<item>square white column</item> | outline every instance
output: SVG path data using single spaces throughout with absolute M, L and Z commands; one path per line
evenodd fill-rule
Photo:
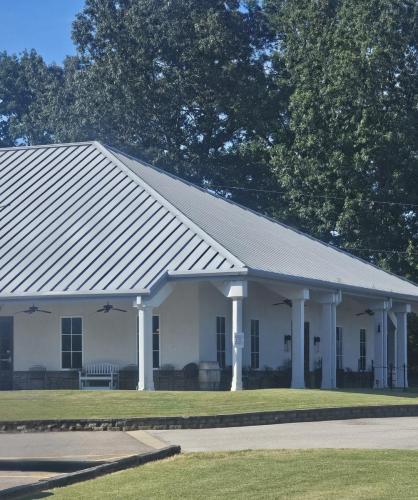
M 243 299 L 248 295 L 248 286 L 246 281 L 237 281 L 239 280 L 215 284 L 220 291 L 228 298 L 231 299 L 232 305 L 232 374 L 231 391 L 235 391 L 242 390 L 242 352 L 244 345 L 243 311 Z
M 396 362 L 397 374 L 396 372 L 397 387 L 402 388 L 408 388 L 408 379 L 407 368 L 408 364 L 407 351 L 407 314 L 411 311 L 410 304 L 405 304 L 393 309 L 394 310 L 397 322 L 396 339 Z
M 139 354 L 138 358 L 139 362 L 138 371 L 138 391 L 154 391 L 153 368 L 153 359 L 152 336 L 152 321 L 153 307 L 143 303 L 138 306 L 138 316 L 139 336 L 139 340 L 138 344 Z
M 322 363 L 322 381 L 321 388 L 326 389 L 331 389 L 336 388 L 336 304 L 332 302 L 322 304 L 321 319 L 321 341 Z
M 233 298 L 232 301 L 232 378 L 231 391 L 242 390 L 242 353 L 244 345 L 243 320 L 243 302 L 241 298 Z
M 297 298 L 292 300 L 292 375 L 291 388 L 305 388 L 304 371 L 304 313 L 305 299 Z

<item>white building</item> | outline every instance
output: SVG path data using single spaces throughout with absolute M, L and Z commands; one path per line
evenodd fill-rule
M 222 370 L 222 385 L 237 390 L 244 387 L 321 385 L 325 389 L 341 384 L 371 384 L 378 388 L 390 385 L 406 386 L 407 338 L 407 314 L 418 302 L 418 286 L 268 218 L 212 194 L 99 143 L 87 143 L 0 149 L 0 389 L 78 387 L 78 372 L 85 364 L 107 361 L 120 366 L 120 387 L 151 390 L 155 387 L 199 388 L 195 365 L 205 362 L 217 362 Z

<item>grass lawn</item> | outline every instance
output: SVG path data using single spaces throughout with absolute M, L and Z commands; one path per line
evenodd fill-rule
M 266 498 L 301 499 L 396 499 L 417 498 L 418 486 L 418 451 L 384 450 L 276 450 L 272 451 L 246 451 L 242 452 L 181 455 L 171 459 L 146 465 L 75 485 L 50 491 L 51 498 L 62 499 L 160 499 L 220 499 Z
M 329 407 L 390 404 L 418 404 L 418 392 L 374 391 L 339 391 L 271 389 L 265 390 L 230 392 L 176 392 L 98 391 L 26 391 L 0 392 L 0 421 L 10 420 L 100 418 L 110 417 L 114 418 L 158 416 L 180 416 L 221 414 L 276 410 Z

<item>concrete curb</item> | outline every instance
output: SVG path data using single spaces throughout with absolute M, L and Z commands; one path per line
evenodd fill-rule
M 181 452 L 180 446 L 169 446 L 159 450 L 131 456 L 114 461 L 98 465 L 85 469 L 54 477 L 34 483 L 12 487 L 4 490 L 0 490 L 0 498 L 12 499 L 34 494 L 35 493 L 69 485 L 83 481 L 93 479 L 103 475 L 145 464 L 149 462 L 158 460 L 173 456 Z
M 418 405 L 412 404 L 408 405 L 390 405 L 302 409 L 277 411 L 201 416 L 146 417 L 111 419 L 86 419 L 54 420 L 0 421 L 0 433 L 79 431 L 124 431 L 147 430 L 189 429 L 248 426 L 300 422 L 353 419 L 367 418 L 402 417 L 418 416 Z

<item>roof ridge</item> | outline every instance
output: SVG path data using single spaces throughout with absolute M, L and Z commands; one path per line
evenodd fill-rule
M 181 220 L 187 226 L 211 246 L 238 267 L 247 268 L 246 264 L 239 259 L 214 238 L 201 228 L 185 214 L 145 181 L 140 176 L 134 172 L 120 159 L 112 152 L 115 151 L 124 155 L 124 153 L 112 147 L 103 144 L 98 141 L 93 141 L 93 145 L 97 148 L 118 166 L 124 170 L 128 175 L 138 183 L 164 206 Z M 138 162 L 142 162 L 134 157 L 130 157 Z
M 20 150 L 37 149 L 48 148 L 67 147 L 74 146 L 89 145 L 93 145 L 96 141 L 84 141 L 64 143 L 53 143 L 49 144 L 31 145 L 22 145 L 16 146 L 0 147 L 0 151 Z
M 181 182 L 199 190 L 204 193 L 245 210 L 276 224 L 310 239 L 324 246 L 370 266 L 380 271 L 397 278 L 405 282 L 418 287 L 418 284 L 404 277 L 390 271 L 382 268 L 370 262 L 343 249 L 337 247 L 305 232 L 289 225 L 279 220 L 238 203 L 236 201 L 228 199 L 216 193 L 195 184 L 174 174 L 149 163 L 139 159 L 114 147 L 105 145 L 106 150 L 113 150 L 141 164 Z M 248 267 L 247 264 L 243 263 L 244 267 Z M 182 213 L 176 206 L 175 208 Z M 218 244 L 224 248 L 219 242 Z M 231 253 L 229 250 L 225 249 L 226 250 Z

